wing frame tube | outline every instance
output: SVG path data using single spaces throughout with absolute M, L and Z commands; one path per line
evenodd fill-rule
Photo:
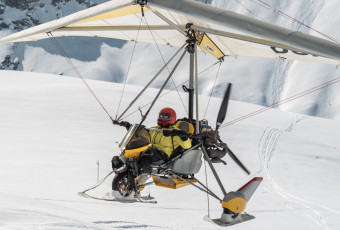
M 297 52 L 306 53 L 307 51 L 295 48 L 295 47 L 285 45 L 281 43 L 275 42 L 269 40 L 261 39 L 249 36 L 238 34 L 223 31 L 205 27 L 195 25 L 191 25 L 191 28 L 196 31 L 204 32 L 208 34 L 211 34 L 225 37 L 233 39 L 238 40 L 255 43 L 257 44 L 270 46 L 271 47 L 280 48 L 289 50 L 293 50 Z M 318 56 L 317 54 L 313 53 L 308 53 L 312 55 Z
M 160 18 L 168 24 L 174 28 L 179 32 L 186 37 L 187 37 L 187 35 L 186 31 L 183 30 L 177 25 L 172 22 L 159 12 L 158 11 L 153 9 L 153 8 L 149 6 L 145 6 L 149 9 L 154 13 Z
M 315 54 L 319 56 L 327 57 L 336 60 L 340 60 L 340 45 L 318 37 L 292 30 L 243 15 L 237 13 L 216 8 L 212 6 L 203 4 L 202 3 L 188 0 L 183 0 L 179 1 L 175 0 L 148 0 L 148 4 L 163 9 L 202 19 L 226 27 L 232 28 L 240 31 L 240 32 L 253 35 L 259 38 L 267 38 L 273 41 L 284 44 L 288 46 L 295 47 L 293 48 L 303 50 L 309 54 Z
M 15 33 L 1 39 L 0 40 L 0 44 L 3 44 L 13 42 L 21 41 L 25 38 L 28 39 L 28 37 L 40 34 L 44 34 L 50 32 L 52 32 L 56 30 L 81 21 L 101 14 L 107 13 L 114 10 L 118 10 L 135 4 L 135 0 L 120 0 L 121 3 L 117 3 L 113 1 L 110 1 L 93 7 L 88 9 L 83 10 L 56 20 L 51 21 L 48 23 L 41 24 L 37 26 Z M 34 42 L 34 39 L 30 40 Z
M 199 131 L 199 103 L 198 86 L 198 65 L 197 48 L 197 44 L 195 41 L 194 48 L 194 63 L 195 69 L 194 67 L 195 73 L 195 90 L 196 98 L 195 96 L 196 106 L 196 132 L 198 135 Z
M 157 25 L 153 26 L 151 25 L 147 26 L 143 25 L 139 26 L 135 26 L 131 25 L 133 26 L 68 26 L 59 28 L 53 31 L 56 32 L 60 32 L 75 31 L 79 31 L 81 32 L 85 30 L 89 32 L 102 31 L 120 31 L 141 30 L 146 30 L 144 31 L 150 30 L 157 31 L 173 29 L 173 27 L 171 26 Z M 185 25 L 182 25 L 177 27 L 180 27 L 178 28 L 185 29 Z

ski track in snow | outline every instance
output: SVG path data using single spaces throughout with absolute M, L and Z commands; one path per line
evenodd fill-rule
M 268 90 L 269 88 L 268 93 L 266 100 L 267 105 L 271 105 L 276 103 L 282 100 L 282 93 L 287 82 L 288 74 L 289 70 L 292 66 L 292 62 L 290 61 L 286 61 L 280 60 L 277 65 L 274 69 L 268 84 Z
M 67 218 L 58 215 L 50 214 L 46 212 L 22 209 L 21 210 L 15 209 L 0 209 L 0 230 L 40 230 L 44 229 L 53 230 L 71 230 L 75 229 L 94 230 L 124 229 L 168 229 L 168 228 L 159 226 L 137 223 L 138 222 L 126 221 L 115 220 L 109 221 L 99 221 L 87 222 L 79 221 L 75 219 Z M 15 220 L 8 223 L 1 223 L 2 218 L 4 220 Z
M 6 224 L 0 224 L 0 229 L 7 230 L 39 230 L 37 229 L 62 230 L 80 229 L 91 230 L 98 230 L 121 229 L 166 229 L 168 228 L 158 226 L 154 226 L 150 225 L 127 221 L 95 221 L 91 223 L 77 221 L 75 220 L 71 220 L 61 217 L 50 215 L 45 213 L 23 210 L 2 211 L 2 217 L 10 218 L 14 218 L 18 221 Z
M 339 212 L 320 205 L 316 205 L 311 202 L 305 200 L 301 198 L 289 193 L 279 186 L 277 184 L 273 178 L 270 173 L 270 164 L 275 152 L 279 142 L 279 140 L 283 133 L 291 133 L 298 122 L 306 118 L 304 117 L 298 116 L 294 119 L 293 119 L 289 127 L 285 131 L 275 128 L 266 128 L 259 142 L 258 150 L 261 164 L 261 167 L 273 189 L 285 200 L 285 205 L 289 208 L 296 209 L 292 207 L 289 207 L 289 203 L 293 202 L 310 210 L 318 218 L 314 218 L 312 215 L 306 214 L 313 222 L 324 229 L 331 229 L 325 219 L 322 215 L 316 208 L 322 208 L 335 213 L 339 215 Z

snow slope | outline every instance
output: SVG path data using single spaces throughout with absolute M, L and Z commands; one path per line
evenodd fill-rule
M 241 101 L 262 105 L 269 105 L 317 86 L 332 79 L 340 77 L 339 67 L 321 64 L 241 57 L 226 57 L 221 67 L 214 96 L 222 96 L 224 87 L 227 82 L 232 82 L 234 86 L 233 100 Z M 273 0 L 212 0 L 207 2 L 215 6 L 296 30 L 312 34 L 327 39 L 323 33 L 339 44 L 340 36 L 340 30 L 336 29 L 340 27 L 339 0 L 287 0 L 283 1 Z M 107 39 L 75 38 L 60 38 L 59 42 L 85 78 L 123 83 L 128 67 L 134 43 Z M 76 1 L 62 0 L 29 0 L 26 5 L 20 7 L 6 0 L 4 6 L 0 6 L 0 21 L 6 24 L 0 31 L 0 38 L 4 36 L 27 27 L 33 26 L 35 21 L 41 23 L 53 20 L 93 5 L 101 3 L 105 0 L 80 0 Z M 5 45 L 0 46 L 0 60 L 4 60 L 10 54 L 9 60 L 3 63 L 3 68 L 27 71 L 58 74 L 69 76 L 77 76 L 72 69 L 66 62 L 52 42 L 48 40 L 43 41 Z M 317 94 L 309 95 L 293 104 L 281 105 L 282 110 L 339 120 L 340 116 L 339 83 L 320 90 Z M 145 83 L 145 78 L 150 79 L 161 67 L 163 62 L 156 46 L 138 43 L 133 60 L 132 70 L 129 74 L 128 84 L 141 85 Z M 202 73 L 200 77 L 201 95 L 210 95 L 210 91 L 213 86 L 213 82 L 219 67 L 215 66 L 208 72 Z M 217 61 L 201 53 L 199 57 L 200 62 L 199 71 L 203 71 Z M 178 84 L 183 82 L 182 78 L 188 74 L 188 66 L 183 64 L 179 68 L 179 72 L 174 81 Z M 162 54 L 166 60 L 175 52 L 175 48 L 167 47 L 161 47 Z M 156 88 L 160 86 L 160 80 L 152 85 Z M 301 23 L 308 25 L 302 27 Z
M 118 153 L 116 141 L 120 141 L 125 132 L 123 128 L 113 126 L 108 117 L 79 79 L 55 75 L 0 70 L 0 229 L 10 230 L 45 229 L 51 230 L 98 229 L 221 229 L 201 219 L 207 214 L 207 199 L 205 194 L 192 187 L 173 190 L 152 186 L 148 191 L 159 200 L 157 204 L 123 204 L 92 200 L 78 197 L 77 193 L 97 182 L 97 166 L 95 162 L 100 161 L 100 178 L 110 172 L 110 161 L 113 155 Z M 252 173 L 251 177 L 246 176 L 226 155 L 227 166 L 215 165 L 227 190 L 237 190 L 253 176 L 263 176 L 264 180 L 248 205 L 247 212 L 256 216 L 256 219 L 230 228 L 235 229 L 283 230 L 290 229 L 339 229 L 340 205 L 338 176 L 340 172 L 340 121 L 318 118 L 272 109 L 266 112 L 221 129 L 221 136 L 249 169 Z M 115 116 L 122 88 L 121 84 L 89 80 L 89 84 L 112 116 Z M 147 125 L 154 125 L 158 110 L 166 105 L 175 108 L 180 118 L 186 113 L 174 91 L 159 100 L 146 122 Z M 262 107 L 231 100 L 227 117 L 227 122 L 257 110 Z M 215 121 L 220 99 L 212 98 L 207 116 L 212 125 Z M 128 85 L 125 91 L 122 105 L 126 105 L 140 88 Z M 210 197 L 210 216 L 219 217 L 222 211 L 218 202 Z M 222 194 L 208 169 L 209 187 L 219 195 Z M 110 190 L 110 180 L 95 191 L 93 195 L 101 195 Z M 140 105 L 146 104 L 157 91 L 149 90 L 146 96 L 141 99 Z M 208 97 L 201 99 L 200 115 L 204 114 Z M 137 122 L 140 115 L 136 113 L 126 119 L 131 122 Z M 197 177 L 205 181 L 204 166 Z

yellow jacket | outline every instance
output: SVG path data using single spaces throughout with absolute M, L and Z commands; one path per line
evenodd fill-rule
M 165 137 L 162 132 L 151 130 L 149 131 L 151 138 L 151 144 L 153 148 L 156 148 L 167 154 L 169 158 L 170 157 L 175 149 L 180 146 L 185 149 L 189 149 L 191 146 L 191 142 L 189 138 L 185 141 L 183 141 L 180 137 L 176 136 L 171 136 Z M 169 129 L 175 129 L 180 130 L 174 126 L 170 126 Z M 160 125 L 152 128 L 161 129 Z

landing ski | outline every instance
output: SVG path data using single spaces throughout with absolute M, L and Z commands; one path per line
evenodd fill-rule
M 222 227 L 226 227 L 234 225 L 247 221 L 254 219 L 255 219 L 255 217 L 246 213 L 242 214 L 240 214 L 240 215 L 229 222 L 223 222 L 220 218 L 212 219 L 208 216 L 204 216 L 203 220 L 204 220 L 211 223 L 216 224 Z
M 146 196 L 137 197 L 129 198 L 118 198 L 113 196 L 108 192 L 102 197 L 100 197 L 92 196 L 84 192 L 78 192 L 78 195 L 85 198 L 89 198 L 99 200 L 110 201 L 124 203 L 147 203 L 156 204 L 157 202 L 154 197 Z

